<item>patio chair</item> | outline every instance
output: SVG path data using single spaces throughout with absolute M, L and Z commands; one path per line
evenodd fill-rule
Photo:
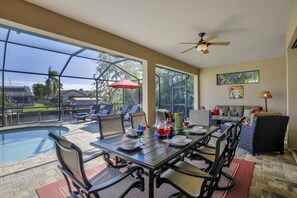
M 184 161 L 180 161 L 167 164 L 156 177 L 156 185 L 158 189 L 163 183 L 167 183 L 179 190 L 180 194 L 184 195 L 187 197 L 211 197 L 218 184 L 220 180 L 221 172 L 226 159 L 226 154 L 228 146 L 228 139 L 230 135 L 224 133 L 216 140 L 216 148 L 214 158 L 214 163 L 212 163 L 211 167 L 205 171 L 204 171 L 193 165 L 189 163 Z M 174 194 L 176 197 L 180 197 L 178 195 Z
M 130 113 L 131 122 L 131 126 L 133 129 L 138 127 L 136 126 L 140 124 L 146 125 L 149 129 L 149 127 L 146 120 L 146 116 L 145 112 L 138 112 L 136 113 Z
M 224 165 L 224 167 L 229 167 L 231 164 L 234 158 L 236 151 L 240 138 L 242 124 L 245 117 L 243 117 L 234 125 L 229 126 L 225 125 L 224 127 L 225 127 L 224 133 L 230 133 L 229 148 L 228 146 L 227 152 L 227 156 L 226 161 Z M 208 164 L 210 164 L 214 163 L 214 159 L 215 151 L 216 147 L 208 144 L 206 145 L 199 145 L 199 147 L 196 147 L 195 152 L 192 152 L 190 159 L 201 159 L 205 160 Z M 229 181 L 227 186 L 221 187 L 223 186 L 218 186 L 217 190 L 224 190 L 231 189 L 234 185 L 234 178 L 230 175 L 225 172 L 222 172 L 222 175 L 226 177 Z
M 99 129 L 99 135 L 100 135 L 99 139 L 102 139 L 107 138 L 111 136 L 117 135 L 121 135 L 125 134 L 125 132 L 123 122 L 121 115 L 112 115 L 108 116 L 100 116 L 98 117 Z M 114 157 L 114 161 L 115 163 L 109 159 L 109 155 L 108 158 L 104 158 L 107 163 L 111 166 L 117 166 L 120 168 L 124 167 L 128 165 L 129 165 L 127 161 L 120 158 L 116 156 L 112 156 L 113 159 Z
M 253 117 L 251 116 L 251 125 L 243 125 L 239 143 L 239 146 L 252 153 L 253 156 L 255 153 L 268 152 L 272 152 L 279 151 L 283 156 L 284 152 L 284 140 L 287 127 L 289 121 L 289 117 L 276 114 L 274 115 L 270 112 L 266 113 L 255 113 Z
M 76 116 L 73 117 L 78 119 L 77 120 L 77 121 L 82 120 L 86 121 L 86 119 L 90 116 L 94 114 L 97 114 L 99 112 L 100 108 L 100 104 L 97 104 L 93 105 L 90 111 L 88 112 L 90 113 L 83 112 L 79 113 L 78 112 Z
M 189 115 L 190 122 L 195 123 L 195 125 L 206 126 L 210 126 L 211 118 L 212 114 L 211 114 L 210 110 L 190 110 Z
M 48 135 L 53 138 L 56 146 L 56 151 L 58 160 L 61 164 L 57 166 L 61 171 L 66 181 L 69 192 L 72 198 L 83 197 L 122 197 L 126 195 L 132 188 L 137 188 L 142 191 L 144 190 L 144 180 L 141 175 L 143 173 L 143 169 L 139 167 L 130 167 L 127 171 L 123 172 L 117 170 L 111 167 L 108 167 L 102 170 L 94 176 L 90 178 L 87 177 L 84 167 L 84 163 L 93 159 L 94 157 L 83 160 L 82 153 L 79 147 L 64 138 L 63 138 L 52 133 Z M 96 155 L 97 157 L 101 155 Z M 70 181 L 72 184 L 71 186 Z
M 100 116 L 98 117 L 99 125 L 99 129 L 100 139 L 103 139 L 109 136 L 124 134 L 125 134 L 125 132 L 123 122 L 121 115 L 111 115 L 109 116 Z
M 88 117 L 92 120 L 90 121 L 94 120 L 98 120 L 98 117 L 105 116 L 107 116 L 111 114 L 113 106 L 112 104 L 106 104 L 102 110 L 101 113 L 93 114 L 90 116 Z

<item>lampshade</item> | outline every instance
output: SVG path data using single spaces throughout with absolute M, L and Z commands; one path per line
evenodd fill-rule
M 207 50 L 207 45 L 205 44 L 199 44 L 197 47 L 197 51 L 202 51 Z
M 260 95 L 260 98 L 272 98 L 272 96 L 270 92 L 271 91 L 262 91 Z

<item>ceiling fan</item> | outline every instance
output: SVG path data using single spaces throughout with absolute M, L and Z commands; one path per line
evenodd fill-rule
M 203 39 L 203 37 L 205 34 L 206 33 L 202 32 L 198 34 L 200 36 L 200 40 L 199 41 L 195 43 L 191 42 L 183 42 L 180 44 L 194 44 L 195 46 L 190 48 L 186 50 L 181 52 L 182 53 L 184 53 L 192 49 L 196 48 L 198 52 L 199 51 L 202 51 L 204 55 L 209 53 L 208 46 L 216 45 L 219 46 L 226 46 L 230 45 L 230 42 L 209 42 L 212 40 L 218 37 L 216 36 L 218 35 L 213 34 L 208 37 L 205 39 Z

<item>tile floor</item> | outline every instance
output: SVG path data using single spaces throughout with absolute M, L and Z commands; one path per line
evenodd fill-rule
M 253 175 L 252 184 L 250 190 L 249 197 L 286 197 L 290 198 L 297 197 L 297 165 L 291 153 L 286 150 L 285 155 L 274 154 L 253 156 L 241 149 L 237 149 L 236 158 L 243 159 L 255 162 L 255 167 Z M 11 164 L 0 165 L 0 198 L 17 198 L 38 197 L 35 191 L 35 189 L 63 178 L 60 172 L 56 167 L 57 163 L 55 153 L 55 151 L 51 151 L 44 154 L 41 154 L 36 157 Z M 66 135 L 67 139 L 74 142 L 83 149 L 84 153 L 87 156 L 97 151 L 89 145 L 89 141 L 94 141 L 98 135 L 98 122 L 77 122 L 73 120 L 71 121 L 57 123 L 57 122 L 50 124 L 57 125 L 62 125 L 68 127 L 71 132 Z M 87 168 L 95 166 L 103 162 L 102 157 L 87 163 Z

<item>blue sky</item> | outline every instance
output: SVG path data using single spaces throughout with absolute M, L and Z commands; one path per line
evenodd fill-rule
M 5 66 L 5 70 L 13 70 L 31 72 L 48 74 L 47 73 L 49 67 L 56 71 L 61 72 L 69 57 L 69 55 L 27 47 L 9 43 L 7 46 Z M 81 49 L 81 47 L 75 46 L 68 44 L 24 33 L 20 33 L 12 30 L 9 37 L 9 41 L 37 47 L 47 48 L 48 49 L 66 53 L 73 53 Z M 77 57 L 73 57 L 64 72 L 63 75 L 92 78 L 95 73 L 96 75 L 96 68 L 97 64 L 92 60 Z M 33 75 L 16 73 L 6 72 L 4 81 L 5 85 L 18 86 L 31 86 L 37 83 L 44 83 L 46 79 L 46 76 Z M 82 88 L 85 90 L 90 90 L 94 88 L 92 80 L 84 80 L 69 78 L 62 78 L 63 90 L 72 89 L 78 89 Z M 99 53 L 89 49 L 79 54 L 89 57 L 97 58 Z M 2 67 L 4 48 L 4 42 L 0 42 L 0 64 Z M 7 30 L 0 27 L 0 40 L 4 40 L 7 34 Z

